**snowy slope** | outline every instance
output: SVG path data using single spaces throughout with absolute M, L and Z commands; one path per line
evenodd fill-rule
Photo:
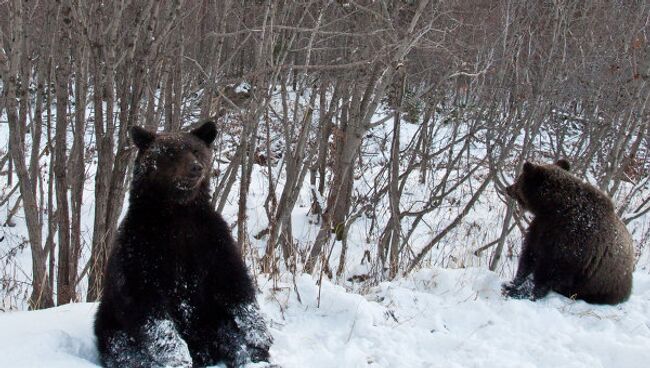
M 647 215 L 637 219 L 628 226 L 640 251 L 633 295 L 630 301 L 620 306 L 592 306 L 553 294 L 541 302 L 506 300 L 500 295 L 500 283 L 513 275 L 522 236 L 516 230 L 506 240 L 506 248 L 513 246 L 515 254 L 503 258 L 496 274 L 485 270 L 491 251 L 475 257 L 473 251 L 499 237 L 506 208 L 493 188 L 489 188 L 457 228 L 450 232 L 422 262 L 424 269 L 405 278 L 369 289 L 363 284 L 350 284 L 344 280 L 354 275 L 368 275 L 370 265 L 360 265 L 365 250 L 374 254 L 379 235 L 387 219 L 387 202 L 379 203 L 374 231 L 369 230 L 372 220 L 362 216 L 349 228 L 349 247 L 344 275 L 335 284 L 325 280 L 320 291 L 315 279 L 307 275 L 297 276 L 295 289 L 290 275 L 284 276 L 278 286 L 260 276 L 258 283 L 261 290 L 259 301 L 269 321 L 276 342 L 271 351 L 275 363 L 285 367 L 642 367 L 650 365 L 650 264 L 650 247 L 645 246 L 650 226 Z M 44 311 L 0 313 L 0 367 L 93 367 L 98 365 L 92 329 L 95 304 L 75 304 Z M 31 277 L 31 254 L 24 242 L 27 233 L 24 221 L 18 220 L 15 227 L 0 227 L 0 233 L 5 239 L 0 245 L 0 277 L 16 281 L 0 290 L 0 310 L 25 309 Z M 439 208 L 424 219 L 424 225 L 416 230 L 409 245 L 416 251 L 442 230 L 461 210 L 475 183 L 471 181 L 448 196 Z M 391 134 L 389 125 L 376 128 L 364 142 L 365 161 L 376 164 L 359 169 L 361 177 L 354 185 L 362 197 L 369 193 L 385 156 L 380 141 L 390 141 Z M 306 178 L 291 220 L 298 254 L 305 254 L 313 243 L 319 228 L 308 214 L 311 201 L 311 191 Z M 247 214 L 250 234 L 257 234 L 269 225 L 263 205 L 268 193 L 267 168 L 256 166 L 253 171 Z M 92 236 L 93 210 L 94 164 L 89 164 L 82 220 L 82 237 L 88 245 Z M 423 201 L 430 193 L 412 175 L 402 205 L 406 208 Z M 238 192 L 236 185 L 222 214 L 231 225 L 236 221 Z M 250 264 L 254 264 L 265 249 L 267 240 L 250 238 L 257 257 L 246 256 Z M 403 124 L 400 134 L 404 148 L 416 132 L 416 125 Z M 282 165 L 272 168 L 278 198 L 284 182 Z M 336 269 L 342 242 L 335 242 L 329 268 Z M 0 150 L 6 143 L 6 124 L 0 124 Z M 0 190 L 5 194 L 12 189 L 1 176 Z M 79 297 L 83 299 L 87 285 L 82 281 L 78 288 Z M 81 265 L 85 264 L 89 250 L 85 245 Z M 18 194 L 1 211 L 7 212 Z M 472 151 L 479 157 L 484 153 L 477 148 Z M 435 141 L 448 142 L 444 134 Z M 16 219 L 24 217 L 19 210 Z M 296 288 L 302 298 L 298 302 Z
M 272 282 L 260 277 L 258 282 L 263 293 L 258 297 L 276 340 L 271 352 L 274 362 L 286 368 L 297 367 L 615 367 L 644 367 L 650 360 L 650 275 L 640 272 L 635 274 L 633 295 L 629 301 L 619 306 L 596 306 L 573 301 L 554 293 L 540 302 L 504 299 L 499 293 L 501 280 L 495 273 L 482 269 L 426 269 L 400 280 L 382 284 L 361 295 L 347 292 L 343 287 L 324 281 L 320 293 L 320 308 L 318 304 L 319 287 L 314 279 L 306 274 L 297 278 L 295 289 L 289 277 L 272 289 Z M 76 304 L 35 312 L 16 312 L 0 314 L 0 367 L 96 367 L 97 359 L 92 331 L 94 304 Z M 297 299 L 296 288 L 302 302 Z

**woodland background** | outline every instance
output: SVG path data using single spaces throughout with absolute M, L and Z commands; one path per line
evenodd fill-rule
M 233 233 L 253 272 L 276 277 L 281 273 L 305 273 L 367 284 L 393 279 L 427 264 L 459 268 L 471 263 L 505 273 L 504 263 L 515 261 L 527 217 L 501 192 L 526 159 L 547 162 L 560 158 L 570 159 L 574 171 L 612 196 L 623 219 L 632 229 L 639 255 L 646 251 L 650 207 L 649 106 L 650 51 L 649 40 L 650 5 L 647 1 L 567 0 L 540 1 L 492 0 L 352 1 L 160 1 L 0 0 L 0 207 L 1 211 L 0 274 L 2 309 L 20 308 L 23 302 L 36 309 L 82 300 L 95 301 L 100 294 L 102 274 L 127 196 L 134 150 L 127 136 L 129 126 L 140 125 L 157 131 L 179 131 L 203 119 L 217 119 L 219 130 L 215 148 L 213 204 L 218 211 L 229 210 Z M 467 222 L 468 215 L 483 205 L 481 216 L 492 220 L 489 232 L 478 229 L 477 245 L 459 244 L 451 253 L 437 252 L 455 231 L 481 226 L 481 221 Z M 315 229 L 312 238 L 296 236 L 295 210 L 305 206 L 305 225 Z M 265 226 L 251 226 L 250 208 L 259 208 Z M 362 273 L 351 269 L 358 264 L 367 265 Z

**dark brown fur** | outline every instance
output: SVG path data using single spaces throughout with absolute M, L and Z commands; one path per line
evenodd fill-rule
M 101 362 L 105 367 L 138 368 L 165 366 L 196 367 L 224 362 L 228 367 L 240 366 L 250 361 L 269 360 L 268 351 L 272 340 L 258 311 L 254 288 L 239 250 L 232 238 L 227 224 L 210 204 L 209 183 L 211 160 L 210 145 L 216 134 L 215 123 L 209 122 L 189 133 L 157 134 L 133 127 L 130 134 L 138 150 L 130 195 L 128 211 L 123 221 L 106 270 L 103 293 L 95 321 L 95 330 Z
M 601 191 L 570 173 L 568 161 L 561 160 L 553 165 L 536 165 L 526 161 L 523 171 L 514 184 L 507 188 L 507 194 L 513 198 L 525 209 L 531 212 L 534 216 L 524 240 L 516 277 L 511 283 L 504 285 L 504 293 L 512 297 L 538 299 L 544 297 L 551 290 L 571 298 L 581 299 L 591 303 L 606 304 L 618 304 L 628 299 L 631 291 L 634 262 L 633 244 L 629 232 L 616 214 L 611 200 Z M 532 281 L 532 290 L 525 286 Z

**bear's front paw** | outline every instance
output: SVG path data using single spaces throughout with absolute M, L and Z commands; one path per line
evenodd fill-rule
M 502 295 L 512 298 L 517 299 L 524 299 L 529 298 L 530 295 L 524 290 L 510 283 L 507 283 L 502 285 Z
M 532 291 L 530 299 L 534 301 L 541 299 L 548 295 L 549 291 L 550 292 L 551 288 L 547 286 L 544 286 L 536 285 Z
M 519 282 L 516 279 L 511 282 L 506 283 L 502 284 L 502 295 L 513 298 L 518 299 L 526 299 L 531 298 L 531 293 L 534 288 L 533 279 L 529 277 L 522 281 L 523 282 Z
M 511 292 L 512 292 L 517 289 L 517 285 L 513 282 L 512 281 L 510 282 L 502 283 L 501 288 L 501 292 L 503 296 L 509 296 Z
M 147 353 L 152 359 L 163 367 L 186 368 L 191 368 L 193 364 L 187 343 L 179 335 L 173 322 L 169 320 L 155 320 L 148 322 L 145 326 L 145 333 L 148 339 Z
M 256 304 L 252 303 L 251 304 L 239 306 L 234 312 L 235 323 L 242 333 L 248 349 L 251 354 L 251 360 L 256 361 L 264 361 L 268 359 L 268 350 L 272 344 L 273 340 L 271 335 L 268 331 L 266 324 Z M 257 359 L 253 356 L 266 357 Z
M 251 362 L 255 363 L 260 362 L 268 362 L 270 358 L 270 355 L 267 347 L 260 348 L 252 346 L 248 346 L 248 351 L 250 358 Z

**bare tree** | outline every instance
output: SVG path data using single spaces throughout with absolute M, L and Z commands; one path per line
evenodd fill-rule
M 153 130 L 179 131 L 200 119 L 218 119 L 212 203 L 217 210 L 237 213 L 232 225 L 240 246 L 252 263 L 276 277 L 284 270 L 331 275 L 331 257 L 338 256 L 337 277 L 345 277 L 351 264 L 368 261 L 370 282 L 393 278 L 423 266 L 477 263 L 502 272 L 516 252 L 512 246 L 527 218 L 501 193 L 525 160 L 571 159 L 575 174 L 588 177 L 617 201 L 619 214 L 631 227 L 650 213 L 648 117 L 650 58 L 647 35 L 650 13 L 647 1 L 622 2 L 562 0 L 552 1 L 344 1 L 322 0 L 235 2 L 193 1 L 87 2 L 72 0 L 32 4 L 19 0 L 0 2 L 0 71 L 2 94 L 0 109 L 7 117 L 9 129 L 8 151 L 0 153 L 0 173 L 9 185 L 0 202 L 7 207 L 7 226 L 24 219 L 32 262 L 30 307 L 40 308 L 81 299 L 95 300 L 101 295 L 103 272 L 117 229 L 130 179 L 133 152 L 126 133 L 130 126 L 141 125 Z M 456 240 L 474 210 L 485 205 L 484 200 L 495 201 L 503 217 L 472 250 Z M 257 186 L 254 178 L 262 178 L 268 227 L 251 237 L 249 216 Z M 309 220 L 316 233 L 299 240 L 292 219 L 306 192 L 311 196 Z M 95 208 L 89 224 L 83 213 L 90 201 Z M 364 247 L 362 260 L 354 259 L 352 248 Z M 450 259 L 462 253 L 471 257 L 457 262 Z M 355 244 L 358 235 L 366 238 L 364 244 Z M 83 191 L 94 186 L 92 199 Z

